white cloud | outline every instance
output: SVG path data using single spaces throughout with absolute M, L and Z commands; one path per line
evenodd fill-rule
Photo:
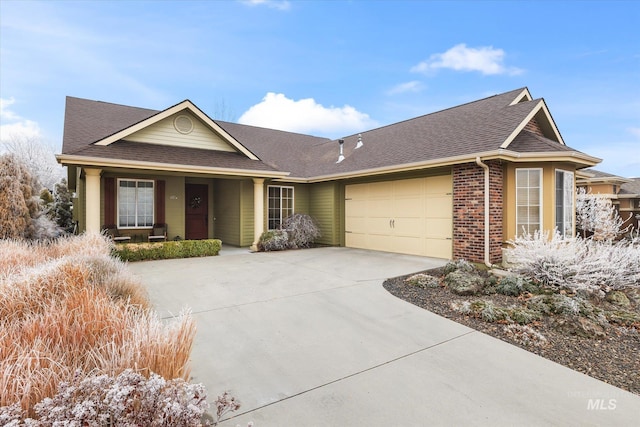
M 632 127 L 627 129 L 631 134 L 638 138 L 640 138 L 640 127 Z
M 242 0 L 241 2 L 247 5 L 252 6 L 266 6 L 270 8 L 281 10 L 289 10 L 291 6 L 290 2 L 286 0 L 280 0 L 282 1 L 274 0 Z
M 268 92 L 261 102 L 249 108 L 239 119 L 239 123 L 294 132 L 328 136 L 343 135 L 376 127 L 377 123 L 366 114 L 360 112 L 348 105 L 341 107 L 325 107 L 317 102 L 312 98 L 301 99 L 297 101 L 288 98 L 283 94 Z
M 40 139 L 42 136 L 38 123 L 21 117 L 10 109 L 10 106 L 15 103 L 15 99 L 12 97 L 7 99 L 0 98 L 0 141 L 5 142 L 15 138 Z
M 425 88 L 422 82 L 413 80 L 415 81 L 411 81 L 399 84 L 393 87 L 387 91 L 387 95 L 395 95 L 409 92 L 416 93 L 421 91 Z
M 429 59 L 418 64 L 411 68 L 411 72 L 425 73 L 442 68 L 452 69 L 458 71 L 478 71 L 486 75 L 490 75 L 505 74 L 514 75 L 522 73 L 521 69 L 512 67 L 506 68 L 503 63 L 505 56 L 505 52 L 501 49 L 495 49 L 491 46 L 475 48 L 467 47 L 466 44 L 458 44 L 445 52 L 431 55 Z

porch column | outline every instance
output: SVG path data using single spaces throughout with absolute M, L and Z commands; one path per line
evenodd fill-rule
M 254 186 L 254 240 L 251 248 L 254 252 L 258 250 L 257 244 L 260 237 L 264 230 L 264 179 L 260 178 L 253 178 Z
M 86 192 L 85 198 L 86 220 L 86 232 L 100 232 L 100 177 L 102 170 L 100 169 L 89 169 L 85 168 Z

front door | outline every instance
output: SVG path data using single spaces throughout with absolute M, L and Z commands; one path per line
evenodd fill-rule
M 185 189 L 186 196 L 185 199 L 186 204 L 185 209 L 185 235 L 187 240 L 208 239 L 208 186 L 201 184 L 186 184 Z

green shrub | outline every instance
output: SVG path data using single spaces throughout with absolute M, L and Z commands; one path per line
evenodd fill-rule
M 119 244 L 113 249 L 114 255 L 123 260 L 131 262 L 137 261 L 195 257 L 212 256 L 218 255 L 222 242 L 217 239 L 209 239 L 207 240 L 190 240 L 163 242 L 145 243 L 139 244 L 133 243 Z
M 444 268 L 444 274 L 445 276 L 452 272 L 460 270 L 466 272 L 473 272 L 475 269 L 473 265 L 467 261 L 463 259 L 459 259 L 456 261 L 452 261 L 447 263 Z
M 283 230 L 270 230 L 262 233 L 258 241 L 257 245 L 259 251 L 277 251 L 289 249 L 293 248 L 289 241 L 289 235 L 287 231 Z
M 422 273 L 418 273 L 411 276 L 405 279 L 405 283 L 409 284 L 409 285 L 418 287 L 423 288 L 436 288 L 440 286 L 440 280 L 436 277 L 426 274 Z
M 517 296 L 524 292 L 528 292 L 535 293 L 539 292 L 539 287 L 534 284 L 530 279 L 520 276 L 508 276 L 500 280 L 496 287 L 496 292 L 504 295 Z

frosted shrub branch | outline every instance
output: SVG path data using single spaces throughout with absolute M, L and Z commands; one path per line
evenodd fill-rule
M 532 236 L 518 237 L 509 243 L 513 246 L 506 251 L 512 271 L 531 277 L 547 286 L 562 288 L 606 291 L 628 287 L 640 287 L 640 245 L 625 240 L 615 243 L 579 238 L 563 238 L 556 232 L 550 239 L 548 233 L 537 232 Z

